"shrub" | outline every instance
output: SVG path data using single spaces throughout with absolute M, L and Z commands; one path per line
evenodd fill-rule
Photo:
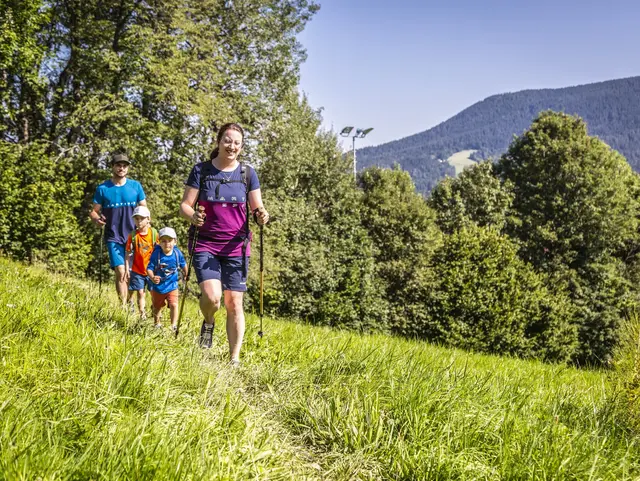
M 74 215 L 74 210 L 81 205 L 83 194 L 80 183 L 75 175 L 68 159 L 61 157 L 57 159 L 47 155 L 45 143 L 35 142 L 26 146 L 4 142 L 0 142 L 0 156 L 3 160 L 3 167 L 0 173 L 0 250 L 18 259 L 34 262 L 45 262 L 57 271 L 83 273 L 89 260 L 90 241 L 83 236 L 80 230 L 78 220 Z
M 442 247 L 436 251 L 433 261 L 434 284 L 427 301 L 430 317 L 428 324 L 424 326 L 424 335 L 448 345 L 482 352 L 510 354 L 525 357 L 536 357 L 548 360 L 566 361 L 573 355 L 577 342 L 577 330 L 572 321 L 572 307 L 563 289 L 558 286 L 554 291 L 545 286 L 550 280 L 537 273 L 517 256 L 517 246 L 507 237 L 500 234 L 493 229 L 471 226 L 447 237 Z

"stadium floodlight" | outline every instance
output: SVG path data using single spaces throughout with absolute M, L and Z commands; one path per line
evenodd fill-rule
M 360 138 L 363 138 L 374 129 L 372 128 L 366 128 L 368 129 L 361 130 L 360 134 Z
M 354 127 L 352 126 L 345 126 L 340 133 L 341 136 L 345 137 L 349 136 L 350 132 L 352 131 Z
M 365 129 L 357 128 L 354 135 L 352 137 L 352 143 L 353 163 L 354 181 L 357 175 L 356 166 L 356 153 L 355 142 L 356 138 L 363 138 L 374 129 L 370 128 Z M 340 133 L 341 136 L 345 137 L 349 136 L 352 131 L 354 127 L 352 126 L 344 127 Z

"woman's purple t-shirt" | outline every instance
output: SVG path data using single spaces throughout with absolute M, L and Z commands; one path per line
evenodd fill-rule
M 211 162 L 204 162 L 195 164 L 185 184 L 196 189 L 201 189 L 198 201 L 205 209 L 206 217 L 205 222 L 198 232 L 198 241 L 194 252 L 209 252 L 213 254 L 225 256 L 242 256 L 243 237 L 246 231 L 246 193 L 259 189 L 260 185 L 255 170 L 248 165 L 246 169 L 247 189 L 242 181 L 241 164 L 234 170 L 229 172 L 221 171 L 213 166 Z M 250 256 L 250 248 L 248 244 L 246 255 Z

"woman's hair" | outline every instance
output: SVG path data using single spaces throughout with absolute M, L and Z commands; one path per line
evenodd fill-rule
M 217 136 L 217 142 L 218 146 L 211 152 L 210 156 L 210 160 L 212 160 L 218 156 L 219 152 L 219 145 L 225 133 L 229 130 L 233 130 L 238 131 L 242 136 L 242 140 L 244 144 L 244 130 L 239 124 L 235 123 L 225 123 L 219 130 Z

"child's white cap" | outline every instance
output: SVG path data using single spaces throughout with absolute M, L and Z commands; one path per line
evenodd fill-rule
M 170 237 L 176 240 L 177 240 L 177 236 L 175 230 L 169 227 L 165 227 L 159 230 L 159 237 L 163 237 L 165 236 Z
M 137 206 L 134 210 L 133 214 L 132 215 L 133 217 L 137 216 L 146 217 L 150 218 L 150 213 L 149 209 L 145 206 Z

